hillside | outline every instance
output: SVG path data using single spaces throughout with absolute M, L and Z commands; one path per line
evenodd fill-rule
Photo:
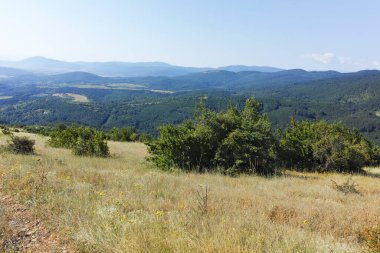
M 61 243 L 71 246 L 79 252 L 190 252 L 358 252 L 366 250 L 366 243 L 362 240 L 365 229 L 372 227 L 378 219 L 379 205 L 378 182 L 380 175 L 378 170 L 372 169 L 370 175 L 306 174 L 286 172 L 284 176 L 269 178 L 253 176 L 228 177 L 216 174 L 162 173 L 145 161 L 146 147 L 139 143 L 127 143 L 109 142 L 112 158 L 74 157 L 69 150 L 52 148 L 45 145 L 46 137 L 20 133 L 36 140 L 36 155 L 15 155 L 2 151 L 0 163 L 0 193 L 12 195 L 21 204 L 25 205 L 51 232 L 58 233 Z M 331 180 L 343 185 L 350 177 L 360 194 L 345 194 L 336 190 Z M 5 218 L 0 220 L 0 239 L 11 235 L 6 233 L 8 224 Z M 1 211 L 7 210 L 4 202 L 0 202 Z M 201 199 L 204 195 L 207 186 L 207 202 Z M 0 135 L 0 144 L 5 144 L 5 137 Z
M 201 98 L 207 98 L 207 106 L 217 110 L 224 109 L 230 103 L 241 105 L 248 96 L 255 96 L 263 103 L 265 112 L 270 116 L 274 129 L 283 128 L 289 121 L 290 117 L 313 120 L 322 119 L 332 122 L 340 122 L 358 129 L 369 138 L 379 144 L 380 140 L 379 100 L 380 71 L 362 71 L 351 73 L 341 73 L 332 71 L 318 72 L 309 72 L 302 70 L 288 70 L 269 73 L 248 71 L 236 72 L 214 70 L 173 77 L 127 77 L 121 78 L 103 77 L 85 72 L 71 72 L 63 74 L 34 76 L 26 75 L 0 80 L 0 122 L 11 124 L 32 124 L 81 123 L 104 129 L 115 127 L 131 126 L 137 128 L 139 132 L 148 132 L 155 135 L 159 125 L 167 123 L 179 123 L 186 119 L 192 118 L 195 107 Z M 87 103 L 79 103 L 64 96 L 58 97 L 53 94 L 72 94 L 86 98 Z
M 268 90 L 258 94 L 259 97 L 263 97 L 270 98 L 278 102 L 274 110 L 270 109 L 269 113 L 273 119 L 281 121 L 280 113 L 287 115 L 292 114 L 298 118 L 317 119 L 324 119 L 333 122 L 341 122 L 351 127 L 356 128 L 376 142 L 380 144 L 380 118 L 377 113 L 380 107 L 380 71 L 361 71 L 361 72 L 345 74 L 341 76 L 297 84 L 274 90 Z M 285 121 L 286 117 L 281 120 Z
M 237 91 L 242 90 L 251 91 L 264 88 L 275 88 L 309 81 L 327 79 L 325 78 L 337 77 L 343 75 L 342 73 L 331 71 L 324 71 L 318 72 L 314 71 L 308 72 L 304 70 L 296 69 L 294 70 L 286 70 L 275 72 L 268 72 L 248 71 L 234 72 L 223 70 L 214 70 L 173 77 L 146 77 L 128 78 L 129 81 L 133 83 L 143 83 L 148 85 L 153 88 L 160 89 L 183 90 L 216 89 L 224 89 Z
M 0 80 L 3 79 L 5 79 L 17 77 L 26 75 L 30 75 L 30 73 L 26 71 L 14 68 L 4 67 L 0 67 Z

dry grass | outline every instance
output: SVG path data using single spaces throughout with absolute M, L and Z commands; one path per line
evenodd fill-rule
M 0 96 L 0 100 L 4 100 L 13 98 L 13 96 Z
M 8 211 L 7 213 L 6 207 L 1 204 L 0 205 L 0 252 L 8 253 L 9 252 L 16 252 L 16 249 L 17 248 L 13 247 L 12 241 L 13 233 L 10 227 L 9 226 L 9 220 L 10 222 Z
M 109 142 L 112 159 L 74 157 L 69 150 L 52 148 L 45 145 L 46 138 L 33 135 L 36 140 L 36 156 L 15 155 L 7 153 L 0 154 L 0 174 L 2 191 L 8 194 L 14 194 L 21 203 L 27 205 L 50 227 L 60 232 L 76 246 L 79 252 L 359 252 L 365 250 L 363 239 L 363 231 L 379 222 L 380 206 L 380 191 L 378 170 L 371 170 L 372 176 L 327 174 L 304 174 L 289 172 L 284 176 L 270 179 L 261 177 L 245 176 L 234 178 L 210 174 L 162 173 L 144 162 L 146 147 L 139 143 L 125 143 Z M 354 181 L 360 194 L 345 194 L 334 189 L 331 180 L 339 184 L 344 183 L 349 176 Z M 206 184 L 208 188 L 207 210 L 203 210 L 205 205 L 198 203 Z M 0 138 L 0 142 L 5 142 L 4 138 Z
M 78 94 L 72 93 L 56 93 L 52 96 L 64 98 L 69 98 L 73 100 L 73 102 L 86 103 L 91 101 L 86 97 L 86 96 Z

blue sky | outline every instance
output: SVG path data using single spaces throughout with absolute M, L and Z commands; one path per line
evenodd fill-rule
M 0 59 L 18 59 L 37 55 L 64 60 L 73 61 L 85 60 L 90 61 L 162 61 L 183 66 L 218 66 L 238 64 L 251 65 L 267 65 L 285 68 L 302 68 L 310 70 L 319 70 L 334 69 L 344 71 L 363 69 L 380 69 L 380 0 L 317 0 L 313 1 L 297 0 L 187 0 L 67 0 L 63 1 L 43 0 L 0 0 Z

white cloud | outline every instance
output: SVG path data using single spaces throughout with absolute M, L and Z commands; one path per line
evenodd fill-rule
M 326 68 L 331 68 L 339 70 L 348 71 L 356 71 L 362 69 L 376 69 L 380 70 L 380 59 L 375 60 L 361 59 L 353 58 L 349 56 L 336 55 L 336 54 L 329 52 L 324 53 L 312 53 L 304 54 L 301 56 L 308 59 L 321 64 L 327 65 L 323 67 L 319 64 L 319 68 L 325 69 Z M 318 68 L 318 65 L 312 68 Z
M 342 64 L 352 64 L 353 62 L 351 58 L 350 57 L 340 56 L 338 58 L 339 63 Z
M 326 52 L 328 53 L 316 53 L 306 54 L 305 56 L 314 60 L 321 63 L 326 64 L 331 63 L 335 57 L 336 56 L 332 53 Z
M 373 61 L 372 65 L 373 63 L 373 65 L 376 69 L 380 69 L 380 61 Z

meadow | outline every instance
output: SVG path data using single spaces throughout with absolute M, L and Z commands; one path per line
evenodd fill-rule
M 60 242 L 70 246 L 75 252 L 362 252 L 368 250 L 365 238 L 366 231 L 380 222 L 380 168 L 368 168 L 368 175 L 355 175 L 285 172 L 281 175 L 271 177 L 249 176 L 230 177 L 218 174 L 204 174 L 173 172 L 162 172 L 146 161 L 147 147 L 141 143 L 108 142 L 111 158 L 77 157 L 70 150 L 50 147 L 46 143 L 47 137 L 25 133 L 17 133 L 36 140 L 36 155 L 18 155 L 0 151 L 0 193 L 14 198 L 42 221 L 47 228 L 59 235 Z M 6 215 L 0 205 L 0 222 L 1 236 L 6 237 Z M 340 188 L 346 182 L 352 182 L 350 191 L 345 191 Z M 6 136 L 0 135 L 0 145 L 6 144 Z

